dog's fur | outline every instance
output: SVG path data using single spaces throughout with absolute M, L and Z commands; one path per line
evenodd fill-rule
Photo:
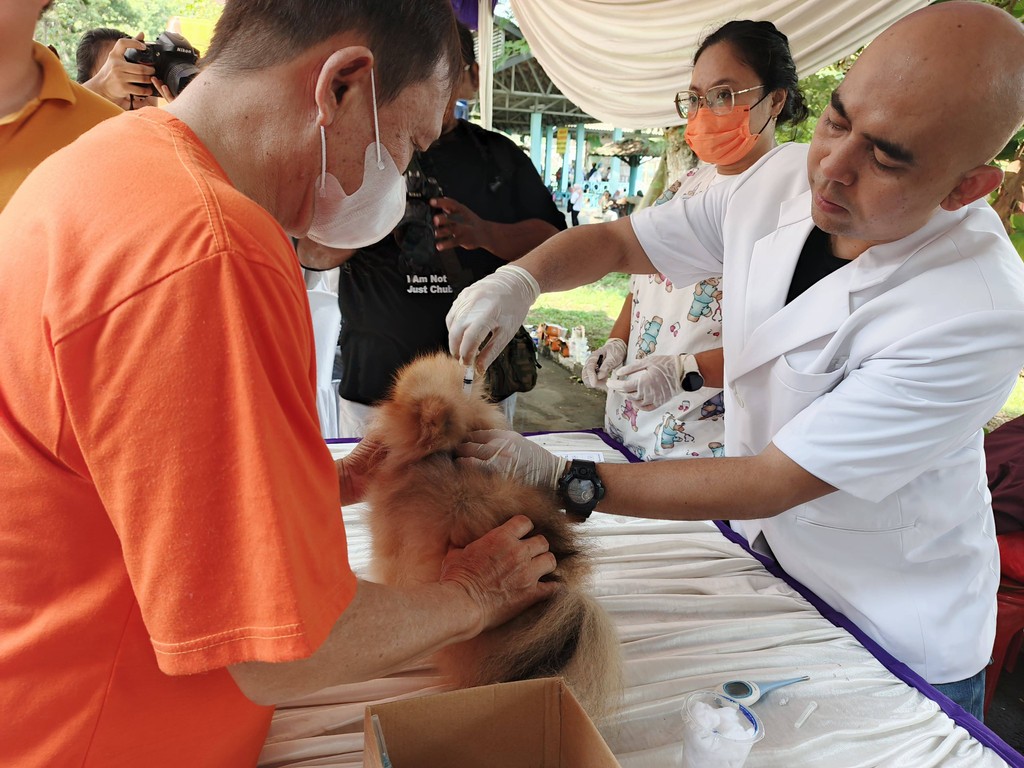
M 418 359 L 400 371 L 390 397 L 379 409 L 370 432 L 387 448 L 387 454 L 375 472 L 366 497 L 371 509 L 372 569 L 375 580 L 394 585 L 437 582 L 442 562 L 450 547 L 463 547 L 519 513 L 534 521 L 533 534 L 544 534 L 559 565 L 550 578 L 563 584 L 557 595 L 527 610 L 521 616 L 472 640 L 447 647 L 435 659 L 442 672 L 460 687 L 556 675 L 562 675 L 585 709 L 596 717 L 607 712 L 620 681 L 619 641 L 609 617 L 585 591 L 592 567 L 577 525 L 568 521 L 557 505 L 554 494 L 510 480 L 486 469 L 454 462 L 453 451 L 473 430 L 508 428 L 498 408 L 486 402 L 482 382 L 475 381 L 471 395 L 463 391 L 463 368 L 449 356 L 435 355 Z

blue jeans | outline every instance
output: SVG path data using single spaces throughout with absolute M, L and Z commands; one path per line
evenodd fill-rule
M 936 684 L 932 686 L 961 706 L 965 710 L 976 717 L 979 721 L 983 721 L 983 709 L 985 693 L 985 668 L 971 678 L 944 684 Z

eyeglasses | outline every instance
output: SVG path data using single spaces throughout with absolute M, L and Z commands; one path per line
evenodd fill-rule
M 714 114 L 719 115 L 729 114 L 734 108 L 736 96 L 748 92 L 765 88 L 764 84 L 733 92 L 728 86 L 718 86 L 710 88 L 703 96 L 691 90 L 682 91 L 676 94 L 674 101 L 678 114 L 685 119 L 697 112 L 701 103 Z

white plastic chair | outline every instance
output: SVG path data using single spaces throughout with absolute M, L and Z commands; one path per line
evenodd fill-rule
M 337 295 L 318 286 L 307 291 L 313 327 L 316 354 L 317 406 L 323 438 L 335 438 L 339 437 L 338 416 L 338 394 L 332 379 L 334 362 L 341 326 L 341 314 Z

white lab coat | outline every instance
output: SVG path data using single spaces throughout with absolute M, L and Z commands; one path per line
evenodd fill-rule
M 633 228 L 655 267 L 679 285 L 722 273 L 730 291 L 724 314 L 726 449 L 729 456 L 755 455 L 772 442 L 800 466 L 841 490 L 772 518 L 733 523 L 753 543 L 761 533 L 781 565 L 930 683 L 952 682 L 973 675 L 987 664 L 993 643 L 999 566 L 982 449 L 982 426 L 1003 404 L 1024 362 L 1024 267 L 988 205 L 980 202 L 956 212 L 938 211 L 920 231 L 899 241 L 872 248 L 786 305 L 785 300 L 799 254 L 813 226 L 806 168 L 807 146 L 785 145 L 774 150 L 732 184 L 635 214 Z

